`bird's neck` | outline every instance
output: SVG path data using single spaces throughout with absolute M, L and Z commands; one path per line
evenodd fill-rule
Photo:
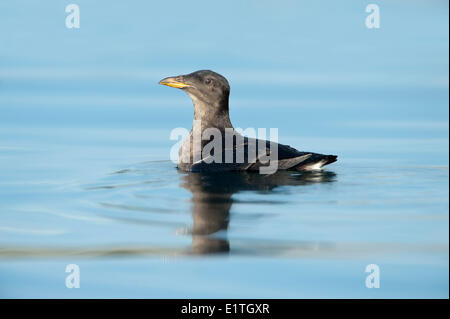
M 193 100 L 194 106 L 194 119 L 193 128 L 199 129 L 202 133 L 205 129 L 214 127 L 222 131 L 226 128 L 231 128 L 233 127 L 229 117 L 228 106 L 228 100 L 215 103 L 207 103 L 203 101 L 197 100 Z

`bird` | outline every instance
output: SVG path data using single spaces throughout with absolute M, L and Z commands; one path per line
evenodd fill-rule
M 220 74 L 210 70 L 200 70 L 189 74 L 167 77 L 161 80 L 158 84 L 180 89 L 187 93 L 193 102 L 194 110 L 194 119 L 191 131 L 181 144 L 178 159 L 178 170 L 189 172 L 258 171 L 270 165 L 270 160 L 277 165 L 275 170 L 307 171 L 312 170 L 320 170 L 324 166 L 337 161 L 337 155 L 328 155 L 311 152 L 300 151 L 290 146 L 263 139 L 258 139 L 241 135 L 232 125 L 229 114 L 229 104 L 230 86 L 228 80 Z M 211 147 L 213 141 L 218 142 Z

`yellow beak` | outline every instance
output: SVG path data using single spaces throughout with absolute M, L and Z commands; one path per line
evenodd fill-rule
M 182 81 L 180 77 L 167 77 L 160 81 L 159 84 L 169 86 L 169 87 L 180 88 L 190 87 L 191 85 L 182 82 Z

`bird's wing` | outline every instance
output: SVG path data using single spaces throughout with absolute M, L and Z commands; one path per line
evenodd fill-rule
M 299 165 L 305 161 L 313 155 L 308 152 L 301 152 L 287 145 L 279 144 L 274 142 L 245 137 L 244 142 L 249 149 L 251 144 L 253 148 L 256 144 L 256 158 L 248 159 L 255 163 L 249 167 L 249 170 L 255 170 L 266 164 L 262 164 L 268 160 L 266 156 L 274 152 L 274 148 L 278 148 L 276 149 L 277 154 L 276 159 L 271 159 L 277 161 L 278 169 L 283 170 L 287 170 Z M 252 152 L 247 151 L 250 155 Z
M 268 155 L 273 147 L 277 147 L 278 169 L 283 170 L 303 170 L 318 169 L 337 160 L 337 155 L 327 155 L 310 152 L 302 152 L 287 145 L 277 143 L 264 140 L 258 140 L 249 138 L 245 138 L 245 143 L 265 144 L 265 148 Z M 257 163 L 249 168 L 251 170 L 258 169 L 261 165 L 257 160 Z

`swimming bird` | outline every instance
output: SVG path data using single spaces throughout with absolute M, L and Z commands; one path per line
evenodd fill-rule
M 301 171 L 318 169 L 337 160 L 337 155 L 327 155 L 310 152 L 299 151 L 289 146 L 269 141 L 244 136 L 234 129 L 229 116 L 229 102 L 230 86 L 226 78 L 215 72 L 208 70 L 201 70 L 189 74 L 165 78 L 161 80 L 159 84 L 180 89 L 186 92 L 193 101 L 194 109 L 194 123 L 189 135 L 182 143 L 179 151 L 178 166 L 179 170 L 195 172 L 236 171 L 246 171 L 259 170 L 275 162 L 278 169 Z M 211 146 L 213 141 L 218 142 Z

